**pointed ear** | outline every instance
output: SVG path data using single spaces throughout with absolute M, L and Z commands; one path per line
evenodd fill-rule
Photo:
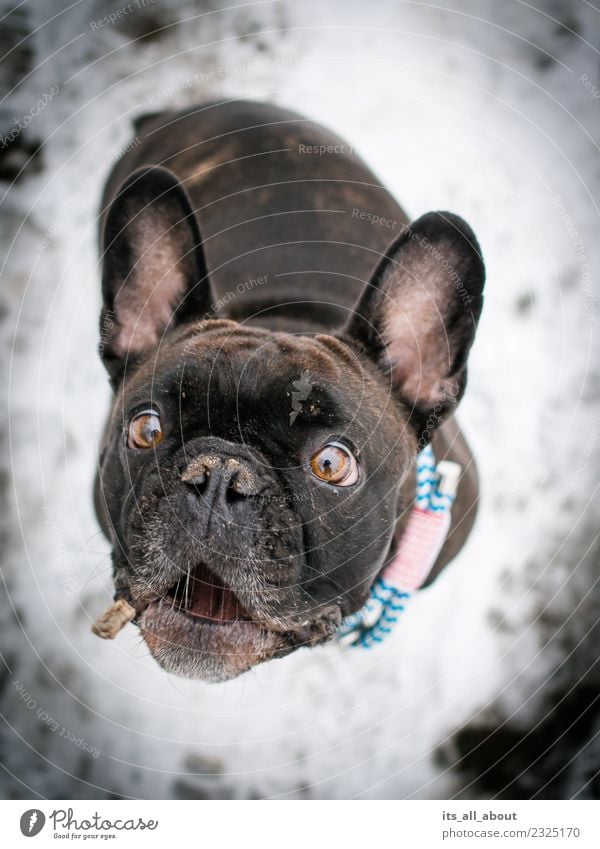
M 462 218 L 447 212 L 434 212 L 423 216 L 403 231 L 382 260 L 362 295 L 345 333 L 361 342 L 390 377 L 392 387 L 410 407 L 414 424 L 420 436 L 427 430 L 427 440 L 432 431 L 452 410 L 462 396 L 466 383 L 466 362 L 482 307 L 485 272 L 480 249 L 473 232 Z
M 194 212 L 186 192 L 175 175 L 163 167 L 144 167 L 133 173 L 123 185 L 109 207 L 103 233 L 103 261 L 101 333 L 100 354 L 114 385 L 122 377 L 126 364 L 135 365 L 142 357 L 156 348 L 166 331 L 187 320 L 201 317 L 211 309 L 212 299 L 200 234 Z

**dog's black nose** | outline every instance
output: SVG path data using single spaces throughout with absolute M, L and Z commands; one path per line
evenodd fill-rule
M 248 462 L 242 458 L 232 457 L 222 457 L 214 453 L 206 453 L 194 458 L 188 465 L 181 476 L 182 481 L 195 489 L 197 493 L 205 497 L 211 503 L 215 500 L 220 500 L 224 505 L 259 493 L 261 486 L 256 473 Z

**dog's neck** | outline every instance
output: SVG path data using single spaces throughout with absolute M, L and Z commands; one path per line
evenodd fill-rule
M 392 560 L 396 553 L 399 541 L 403 534 L 412 509 L 415 503 L 416 495 L 416 464 L 413 462 L 399 487 L 398 496 L 398 513 L 389 549 L 384 562 L 386 564 Z

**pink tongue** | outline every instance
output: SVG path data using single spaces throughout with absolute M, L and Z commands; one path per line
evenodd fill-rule
M 207 568 L 202 565 L 195 568 L 190 577 L 190 584 L 188 593 L 189 603 L 185 608 L 190 614 L 219 621 L 232 621 L 248 617 L 232 590 Z

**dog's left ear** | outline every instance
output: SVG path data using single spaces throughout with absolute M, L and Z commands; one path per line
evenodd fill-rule
M 164 167 L 144 167 L 133 173 L 123 185 L 109 207 L 103 233 L 103 306 L 101 318 L 101 355 L 114 386 L 120 380 L 127 364 L 136 365 L 143 356 L 153 351 L 161 341 L 164 333 L 189 318 L 200 318 L 211 309 L 212 298 L 199 228 L 188 195 L 175 175 Z
M 473 231 L 462 218 L 447 212 L 434 212 L 425 215 L 404 230 L 385 255 L 365 289 L 345 330 L 344 334 L 360 341 L 390 377 L 391 387 L 409 406 L 415 428 L 422 435 L 426 422 L 429 434 L 451 411 L 462 396 L 466 383 L 466 362 L 482 307 L 485 273 L 481 252 Z

